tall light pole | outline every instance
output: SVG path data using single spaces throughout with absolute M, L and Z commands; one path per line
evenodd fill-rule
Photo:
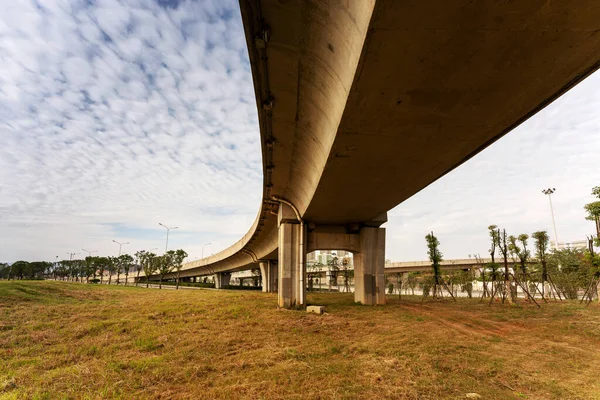
M 551 195 L 557 190 L 554 188 L 549 188 L 541 191 L 543 194 L 548 195 L 550 206 L 552 219 L 554 236 L 555 242 L 555 249 L 558 250 L 558 240 L 554 214 L 552 201 L 551 199 Z
M 178 227 L 169 227 L 159 222 L 159 226 L 160 225 L 167 229 L 166 242 L 165 249 L 165 253 L 167 252 L 168 246 L 169 231 L 172 229 L 178 229 Z
M 205 246 L 211 245 L 213 243 L 207 243 L 202 246 L 201 259 L 205 258 L 203 256 L 203 254 Z
M 129 242 L 124 242 L 122 243 L 115 240 L 111 240 L 114 242 L 119 245 L 119 255 L 118 253 L 119 257 L 121 255 L 121 251 L 122 245 L 129 244 L 131 243 Z
M 92 251 L 84 249 L 82 249 L 83 251 L 88 253 L 88 257 L 91 257 L 91 254 L 96 252 L 98 251 Z

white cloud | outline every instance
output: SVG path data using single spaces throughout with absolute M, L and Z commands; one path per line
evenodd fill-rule
M 180 231 L 172 233 L 171 244 L 197 253 L 203 244 L 212 240 L 211 253 L 226 247 L 243 235 L 253 221 L 260 200 L 262 179 L 258 129 L 252 83 L 237 3 L 181 1 L 176 9 L 145 1 L 123 2 L 104 0 L 90 3 L 77 1 L 45 2 L 38 8 L 34 2 L 16 1 L 0 15 L 0 58 L 2 62 L 0 78 L 0 221 L 0 258 L 12 261 L 16 259 L 51 259 L 86 246 L 108 253 L 116 252 L 112 238 L 132 241 L 131 250 L 163 246 L 164 232 L 157 222 L 180 226 Z

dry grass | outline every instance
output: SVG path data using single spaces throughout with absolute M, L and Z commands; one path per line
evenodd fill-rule
M 457 303 L 420 302 L 420 298 L 393 299 L 384 307 L 366 307 L 353 304 L 351 296 L 343 294 L 308 295 L 309 303 L 326 305 L 328 314 L 321 316 L 275 309 L 275 295 L 250 292 L 201 290 L 161 290 L 48 282 L 0 282 L 0 399 L 110 398 L 137 399 L 156 398 L 173 399 L 224 398 L 281 399 L 375 399 L 379 398 L 412 399 L 465 398 L 465 393 L 477 392 L 485 399 L 600 399 L 600 308 L 596 303 L 587 308 L 572 302 L 546 305 L 542 310 L 495 305 L 490 307 L 473 300 L 462 299 Z

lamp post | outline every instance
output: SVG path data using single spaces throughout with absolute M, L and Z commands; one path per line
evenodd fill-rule
M 92 251 L 84 249 L 82 249 L 83 251 L 88 253 L 88 257 L 91 257 L 91 254 L 96 252 L 98 251 Z
M 119 255 L 118 253 L 119 257 L 121 255 L 121 251 L 122 245 L 129 244 L 131 243 L 129 242 L 124 242 L 122 243 L 117 241 L 113 239 L 112 241 L 119 245 Z
M 202 246 L 201 259 L 205 258 L 203 256 L 205 246 L 211 245 L 213 243 L 207 243 Z
M 178 227 L 169 227 L 159 222 L 159 226 L 160 225 L 167 229 L 166 242 L 165 249 L 165 253 L 167 252 L 168 246 L 169 231 L 172 229 L 178 229 Z
M 554 214 L 552 201 L 551 196 L 557 190 L 554 188 L 549 188 L 541 191 L 543 194 L 548 195 L 549 200 L 552 219 L 553 228 L 555 243 L 555 249 L 558 250 L 558 240 Z

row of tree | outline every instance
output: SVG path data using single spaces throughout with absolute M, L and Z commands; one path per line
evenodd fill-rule
M 36 262 L 18 261 L 11 264 L 0 264 L 0 279 L 54 279 L 81 282 L 95 282 L 104 283 L 104 277 L 108 274 L 108 284 L 112 283 L 113 276 L 116 276 L 116 283 L 120 284 L 121 275 L 125 276 L 125 285 L 127 285 L 130 273 L 136 273 L 136 282 L 139 282 L 140 271 L 144 271 L 147 287 L 149 283 L 149 276 L 159 275 L 159 285 L 161 289 L 164 277 L 176 271 L 176 287 L 179 288 L 180 272 L 187 254 L 183 249 L 178 250 L 171 250 L 162 255 L 157 255 L 151 252 L 141 251 L 136 252 L 134 256 L 127 254 L 122 254 L 117 257 L 89 256 L 84 259 L 66 260 L 55 262 L 48 262 L 44 261 Z
M 533 303 L 537 291 L 545 301 L 549 296 L 576 299 L 581 291 L 592 300 L 591 288 L 600 290 L 600 256 L 595 253 L 594 246 L 600 246 L 600 201 L 596 201 L 583 206 L 587 213 L 586 218 L 595 222 L 596 236 L 592 235 L 588 237 L 587 249 L 555 249 L 549 251 L 549 237 L 546 231 L 537 231 L 532 234 L 535 259 L 528 247 L 529 235 L 521 234 L 517 236 L 507 235 L 506 230 L 493 225 L 488 227 L 488 234 L 491 242 L 489 253 L 491 261 L 484 264 L 479 254 L 474 256 L 479 266 L 483 287 L 482 298 L 491 297 L 490 301 L 497 297 L 510 303 L 516 302 L 518 286 Z M 433 287 L 433 297 L 439 297 L 445 288 L 452 296 L 452 290 L 448 288 L 440 267 L 443 255 L 439 250 L 439 241 L 432 232 L 425 237 L 427 244 L 429 258 L 432 264 L 432 282 L 424 282 L 424 294 L 429 294 L 429 288 Z M 593 187 L 592 194 L 600 199 L 600 187 Z M 496 256 L 500 256 L 502 264 L 496 262 Z M 509 258 L 511 264 L 519 267 L 509 267 Z

